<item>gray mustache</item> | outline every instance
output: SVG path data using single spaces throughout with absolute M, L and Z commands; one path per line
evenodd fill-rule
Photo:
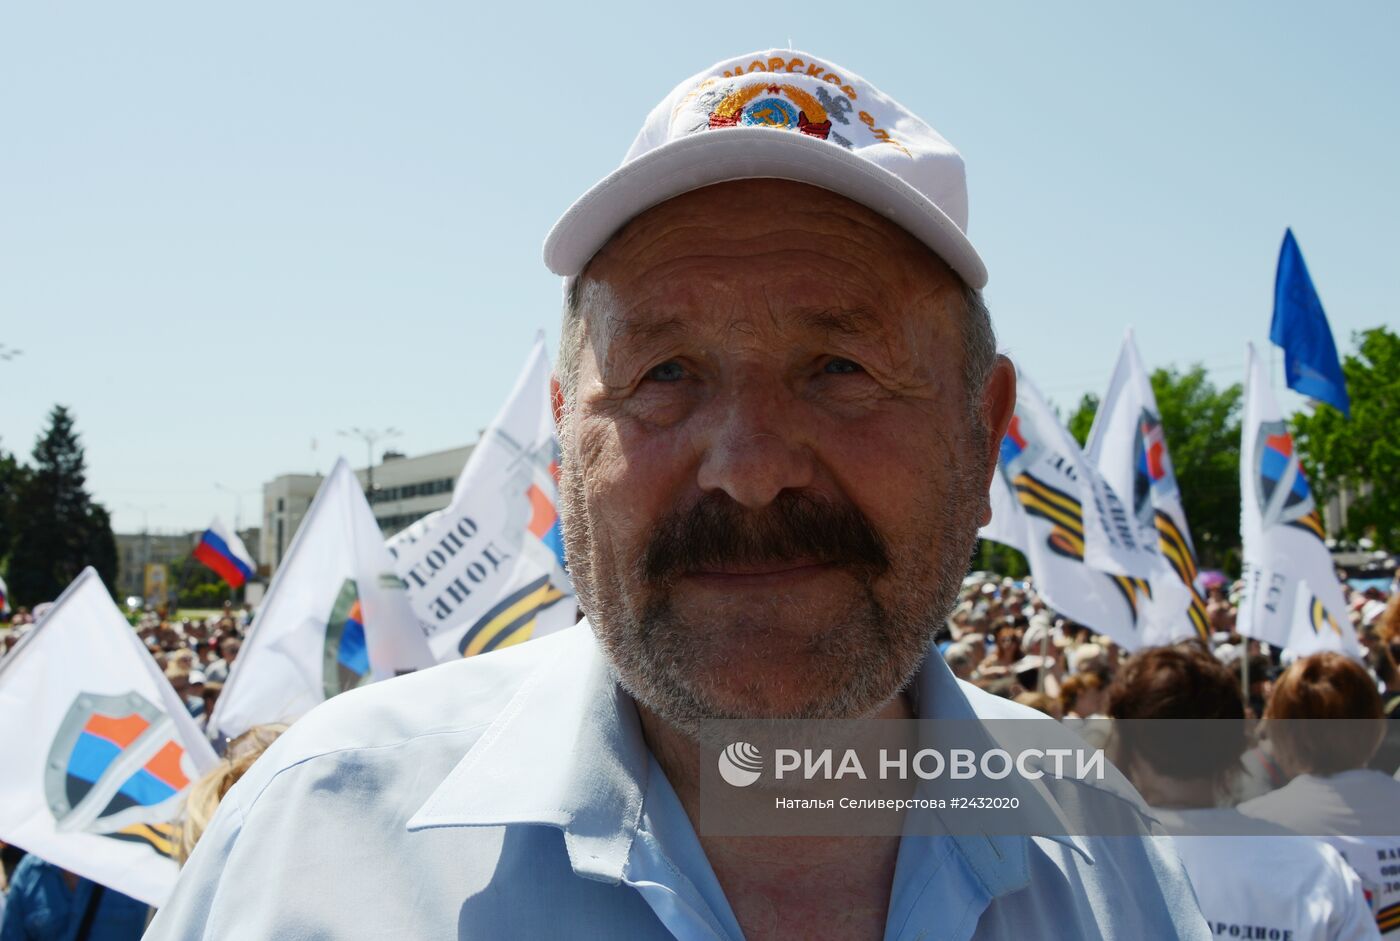
M 723 493 L 711 493 L 687 509 L 670 514 L 660 522 L 643 559 L 643 577 L 651 583 L 664 582 L 681 575 L 726 565 L 751 565 L 798 561 L 846 565 L 878 576 L 890 567 L 884 542 L 867 517 L 851 504 L 799 491 L 784 491 L 768 506 L 758 511 L 748 510 Z

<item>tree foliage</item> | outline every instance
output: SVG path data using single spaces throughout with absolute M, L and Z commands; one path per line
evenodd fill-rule
M 1020 579 L 1029 574 L 1029 565 L 1024 555 L 1014 548 L 990 540 L 980 539 L 971 563 L 969 571 L 985 571 Z
M 1329 520 L 1347 538 L 1372 537 L 1381 547 L 1400 548 L 1400 433 L 1400 336 L 1388 328 L 1380 327 L 1353 335 L 1356 353 L 1345 357 L 1342 365 L 1351 403 L 1350 419 L 1330 406 L 1317 404 L 1310 413 L 1300 412 L 1291 420 L 1296 443 L 1320 503 L 1336 495 L 1344 484 L 1359 492 L 1348 508 L 1345 522 Z
M 1093 393 L 1085 393 L 1076 408 L 1071 414 L 1066 424 L 1068 429 L 1081 448 L 1085 445 L 1096 413 L 1100 403 L 1099 397 Z
M 87 565 L 93 565 L 111 592 L 116 571 L 117 551 L 107 510 L 92 500 L 86 489 L 84 452 L 70 412 L 63 406 L 55 406 L 49 417 L 49 425 L 33 447 L 32 466 L 21 475 L 16 490 L 16 505 L 23 510 L 14 514 L 8 571 L 8 585 L 17 603 L 28 605 L 55 598 Z
M 190 607 L 216 607 L 233 597 L 233 591 L 219 575 L 191 554 L 170 563 L 170 582 L 181 606 Z
M 11 550 L 18 513 L 19 491 L 27 473 L 27 468 L 16 459 L 14 455 L 0 448 L 0 565 L 3 565 Z

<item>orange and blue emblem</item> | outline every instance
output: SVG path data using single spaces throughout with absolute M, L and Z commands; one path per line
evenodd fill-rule
M 531 579 L 510 591 L 479 617 L 458 641 L 458 650 L 464 658 L 524 642 L 533 636 L 540 613 L 568 597 L 556 583 L 554 571 Z M 525 489 L 524 495 L 529 504 L 529 517 L 525 527 L 529 536 L 539 541 L 560 571 L 567 571 L 561 519 L 554 498 L 537 482 L 531 481 Z M 546 470 L 556 489 L 560 473 L 558 443 L 550 442 L 551 454 Z
M 150 821 L 163 815 L 166 808 L 171 810 L 191 781 L 184 766 L 185 751 L 176 738 L 174 724 L 167 714 L 135 691 L 118 696 L 81 693 L 70 706 L 51 747 L 45 771 L 46 798 L 60 832 L 84 831 L 145 844 L 162 855 L 170 855 L 171 827 Z
M 525 492 L 530 504 L 531 514 L 527 527 L 528 532 L 543 543 L 555 558 L 561 568 L 565 568 L 564 548 L 561 519 L 554 501 L 537 483 L 531 483 Z M 549 466 L 550 475 L 557 481 L 559 471 L 557 459 Z
M 1144 408 L 1139 417 L 1134 440 L 1134 458 L 1133 499 L 1135 515 L 1143 525 L 1151 525 L 1154 509 L 1154 496 L 1166 497 L 1176 490 L 1175 479 L 1168 454 L 1163 427 L 1159 417 Z
M 1283 420 L 1261 423 L 1256 441 L 1256 482 L 1260 512 L 1264 526 L 1287 525 L 1302 529 L 1322 539 L 1324 535 L 1320 517 L 1309 486 L 1297 457 L 1292 439 Z
M 1027 444 L 1026 440 L 1020 429 L 1020 415 L 1013 415 L 1007 431 L 1001 442 L 999 460 L 1003 467 L 1007 467 L 1026 450 Z
M 347 578 L 342 584 L 327 622 L 324 646 L 323 673 L 324 691 L 327 699 L 370 681 L 370 662 L 361 603 L 355 579 Z

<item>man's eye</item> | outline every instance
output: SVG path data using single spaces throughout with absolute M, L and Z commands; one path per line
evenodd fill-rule
M 645 374 L 645 378 L 661 382 L 675 382 L 685 378 L 685 369 L 675 361 L 668 361 L 654 367 Z
M 824 372 L 828 374 L 850 374 L 863 372 L 862 368 L 859 364 L 847 359 L 837 357 L 828 360 L 824 367 Z

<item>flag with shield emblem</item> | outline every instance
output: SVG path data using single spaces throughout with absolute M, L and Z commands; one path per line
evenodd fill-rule
M 1238 633 L 1282 647 L 1302 657 L 1321 650 L 1339 651 L 1360 659 L 1362 650 L 1348 616 L 1343 592 L 1325 538 L 1322 519 L 1286 422 L 1267 380 L 1263 364 L 1250 345 L 1246 353 L 1246 392 L 1240 463 L 1241 472 L 1244 597 L 1239 605 Z
M 433 665 L 434 659 L 411 608 L 367 499 L 348 463 L 341 458 L 321 486 L 273 580 L 212 714 L 209 728 L 230 739 L 258 724 L 292 722 L 321 702 L 352 688 Z
M 423 518 L 388 541 L 411 603 L 438 660 L 491 652 L 574 625 L 577 604 L 565 564 L 559 500 L 560 449 L 553 426 L 551 365 L 540 333 L 506 403 L 481 438 L 458 479 L 450 505 Z
M 0 766 L 0 838 L 59 866 L 151 905 L 160 905 L 168 895 L 178 871 L 172 855 L 176 824 L 188 786 L 218 761 L 180 699 L 112 601 L 95 570 L 86 568 L 0 668 L 0 750 L 7 758 Z
M 1150 381 L 1130 330 L 1126 333 L 1110 384 L 1099 405 L 1084 449 L 1085 455 L 1127 505 L 1130 519 L 1138 526 L 1142 542 L 1156 542 L 1162 559 L 1158 575 L 1149 580 L 1150 597 L 1143 599 L 1141 620 L 1144 644 L 1163 644 L 1192 636 L 1208 641 L 1210 632 L 1204 595 L 1197 585 L 1197 563 L 1180 493 L 1167 446 L 1166 432 Z

